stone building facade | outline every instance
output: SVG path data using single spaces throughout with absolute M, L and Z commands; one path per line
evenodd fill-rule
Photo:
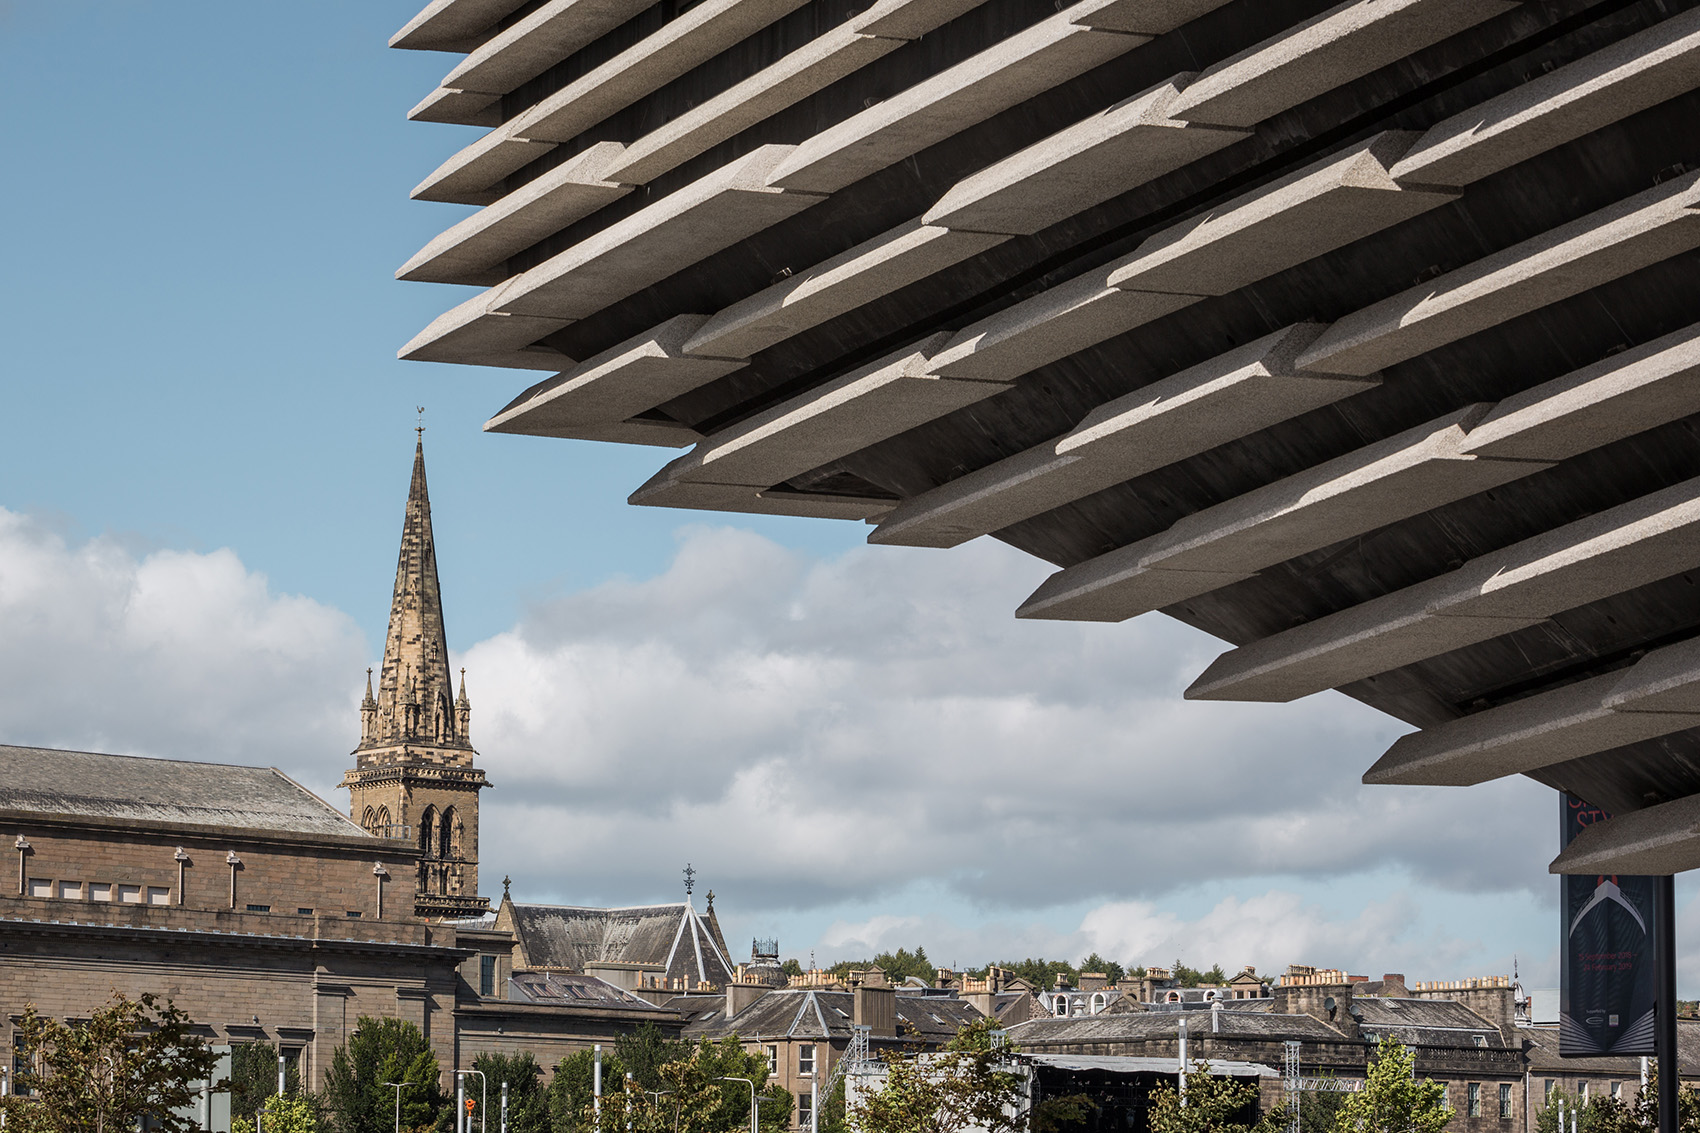
M 361 740 L 354 752 L 356 763 L 340 784 L 351 792 L 351 815 L 362 827 L 381 838 L 411 841 L 419 849 L 415 903 L 422 916 L 471 917 L 486 911 L 489 902 L 478 896 L 479 794 L 488 784 L 470 741 L 470 705 L 463 671 L 457 696 L 452 683 L 421 439 L 415 454 L 377 696 L 373 694 L 370 671 L 361 711 Z

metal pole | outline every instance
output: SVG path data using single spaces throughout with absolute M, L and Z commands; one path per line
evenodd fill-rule
M 1187 1023 L 1183 1014 L 1179 1021 L 1178 1035 L 1179 1063 L 1179 1076 L 1178 1080 L 1180 1107 L 1185 1108 L 1186 1104 L 1187 1082 Z
M 400 1095 L 402 1089 L 411 1084 L 406 1082 L 386 1082 L 385 1085 L 395 1088 L 396 1092 L 395 1097 L 395 1133 L 400 1133 Z
M 500 1133 L 508 1133 L 508 1084 L 505 1080 L 501 1085 L 500 1104 L 501 1109 L 500 1116 Z
M 277 1059 L 277 1088 L 276 1093 L 281 1096 L 286 1093 L 286 1063 L 284 1055 L 280 1049 Z
M 458 1070 L 455 1075 L 456 1087 L 456 1127 L 457 1133 L 467 1133 L 464 1104 L 465 1100 L 464 1093 L 464 1077 Z
M 1678 1133 L 1678 1093 L 1680 1074 L 1677 1057 L 1674 876 L 1667 875 L 1656 879 L 1654 919 L 1656 938 L 1655 956 L 1657 984 L 1655 1047 L 1658 1061 L 1658 1111 L 1659 1133 Z
M 602 1086 L 602 1044 L 594 1044 L 593 1082 L 593 1114 L 596 1120 L 596 1128 L 600 1130 L 600 1121 Z
M 749 1079 L 732 1076 L 722 1076 L 721 1080 L 728 1080 L 739 1081 L 749 1086 L 751 1093 L 751 1133 L 759 1133 L 757 1122 L 756 1093 L 754 1082 Z
M 810 1133 L 819 1133 L 819 1100 L 818 1087 L 819 1075 L 818 1071 L 811 1075 L 811 1110 Z

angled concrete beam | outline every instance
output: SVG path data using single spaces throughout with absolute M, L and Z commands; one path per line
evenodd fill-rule
M 1178 118 L 1210 125 L 1248 127 L 1495 16 L 1514 9 L 1521 0 L 1350 0 L 1206 70 L 1170 111 Z
M 1700 86 L 1700 10 L 1691 9 L 1432 126 L 1392 170 L 1392 177 L 1405 182 L 1456 186 L 1468 184 Z
M 611 428 L 634 443 L 657 443 L 678 448 L 702 438 L 694 430 L 651 420 L 628 420 L 748 364 L 743 359 L 689 357 L 681 350 L 685 340 L 703 324 L 704 315 L 681 315 L 586 360 L 575 368 L 532 386 L 485 424 L 484 431 L 588 439 L 608 439 Z
M 1536 624 L 1550 616 L 1685 571 L 1700 563 L 1700 480 L 1696 478 L 1476 558 L 1457 570 L 1223 653 L 1185 693 L 1189 699 L 1285 701 L 1349 683 Z
M 1450 190 L 1407 190 L 1391 179 L 1386 170 L 1417 138 L 1413 133 L 1391 130 L 1150 237 L 1108 278 L 1111 285 L 1122 289 L 1219 296 L 1457 199 Z
M 1473 428 L 1462 449 L 1478 455 L 1521 460 L 1562 460 L 1700 411 L 1700 327 L 1700 322 L 1501 401 L 1487 418 Z
M 755 74 L 662 125 L 631 144 L 621 160 L 608 169 L 609 178 L 631 184 L 645 184 L 725 140 L 787 108 L 903 45 L 905 39 L 865 36 L 843 25 L 814 39 Z
M 962 329 L 933 360 L 933 371 L 943 376 L 1006 381 L 1198 302 L 1203 297 L 1126 291 L 1107 285 L 1113 263 L 1062 283 Z
M 499 96 L 438 86 L 406 113 L 409 121 L 418 121 L 491 127 L 500 126 L 502 119 Z
M 486 205 L 499 200 L 502 194 L 496 186 L 505 178 L 555 147 L 557 143 L 526 138 L 516 127 L 516 123 L 510 122 L 493 130 L 452 156 L 415 187 L 410 194 L 411 199 L 450 203 Z
M 846 374 L 709 437 L 691 453 L 670 463 L 632 497 L 640 503 L 648 490 L 676 481 L 769 487 L 1009 388 L 1005 384 L 942 379 L 927 373 L 927 354 L 947 337 L 941 333 Z
M 627 502 L 636 505 L 844 520 L 865 520 L 889 509 L 893 501 L 822 493 L 808 493 L 768 489 L 755 485 L 737 485 L 675 481 L 656 483 L 652 481 L 632 494 Z
M 1700 171 L 1680 177 L 1414 287 L 1340 319 L 1299 361 L 1299 365 L 1340 373 L 1370 373 L 1387 367 L 1700 246 Z
M 726 247 L 823 200 L 812 194 L 782 192 L 766 186 L 766 175 L 793 147 L 763 146 L 592 235 L 510 281 L 496 310 L 558 318 L 583 318 Z
M 1188 516 L 1164 532 L 1055 573 L 1017 610 L 1017 617 L 1063 620 L 1121 621 L 1254 575 L 1261 569 L 1530 474 L 1551 465 L 1475 458 L 1461 451 L 1470 426 L 1487 414 L 1488 405 L 1460 409 L 1439 419 Z
M 1055 134 L 958 182 L 923 217 L 925 223 L 984 232 L 1031 234 L 1238 141 L 1248 132 L 1189 126 L 1168 116 L 1166 109 L 1190 75 L 1180 75 Z
M 557 370 L 572 365 L 574 360 L 550 348 L 534 345 L 543 337 L 570 324 L 572 320 L 506 315 L 491 310 L 491 305 L 498 301 L 503 289 L 497 288 L 469 299 L 441 315 L 397 352 L 402 360 L 431 361 L 516 368 Z
M 704 0 L 623 52 L 543 100 L 516 119 L 516 127 L 527 137 L 565 142 L 738 43 L 801 6 L 806 0 Z
M 868 538 L 874 544 L 950 547 L 1033 516 L 1357 392 L 1375 383 L 1357 379 L 1319 379 L 1293 370 L 1292 359 L 1322 331 L 1320 324 L 1297 324 L 1101 405 L 1066 435 L 977 470 L 902 502 Z
M 601 142 L 468 217 L 433 239 L 395 273 L 402 280 L 452 283 L 495 284 L 507 276 L 499 267 L 505 260 L 633 190 L 606 179 L 602 174 L 624 149 L 618 142 Z
M 1149 41 L 1147 37 L 1097 30 L 1072 22 L 1073 9 L 1067 9 L 809 138 L 771 176 L 776 187 L 830 194 Z M 1079 6 L 1093 7 L 1113 0 L 1080 0 Z
M 499 96 L 513 91 L 648 7 L 645 0 L 547 0 L 539 7 L 491 37 L 448 73 L 441 86 Z
M 1604 700 L 1606 707 L 1621 713 L 1700 713 L 1700 637 L 1692 639 L 1651 652 L 1624 674 Z
M 1616 816 L 1584 828 L 1549 866 L 1550 873 L 1593 875 L 1669 875 L 1700 867 L 1700 795 L 1692 795 Z
M 1074 22 L 1097 28 L 1155 37 L 1173 30 L 1225 4 L 1228 0 L 1116 0 L 1116 2 L 1084 11 L 1075 18 Z
M 1002 243 L 1008 237 L 971 232 L 958 232 L 912 220 L 730 306 L 713 316 L 685 347 L 686 352 L 745 358 L 785 339 Z
M 501 20 L 524 5 L 525 0 L 432 0 L 389 39 L 389 46 L 395 48 L 463 53 L 474 49 L 492 34 Z
M 978 6 L 983 0 L 877 0 L 869 8 L 849 19 L 849 28 L 859 34 L 906 40 L 917 39 Z

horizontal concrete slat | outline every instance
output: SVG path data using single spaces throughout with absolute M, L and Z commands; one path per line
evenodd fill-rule
M 502 123 L 500 96 L 439 86 L 429 93 L 407 112 L 407 118 L 412 121 L 496 127 Z
M 1251 576 L 1261 569 L 1536 472 L 1550 464 L 1479 459 L 1462 452 L 1469 426 L 1487 413 L 1485 406 L 1472 406 L 1193 514 L 1160 533 L 1055 573 L 1017 610 L 1017 617 L 1068 620 L 1120 621 L 1216 589 L 1219 585 Z
M 648 4 L 647 0 L 550 0 L 494 35 L 448 73 L 441 86 L 502 96 L 511 92 L 642 11 Z
M 1245 345 L 1097 407 L 1071 433 L 977 470 L 906 500 L 869 537 L 870 543 L 950 547 L 1033 516 L 1372 386 L 1361 378 L 1343 381 L 1296 374 L 1291 361 L 1323 328 L 1317 324 L 1299 324 Z
M 1207 69 L 1170 111 L 1177 117 L 1211 125 L 1249 127 L 1517 6 L 1522 0 L 1350 0 Z
M 1404 736 L 1392 745 L 1362 777 L 1366 784 L 1465 786 L 1548 767 L 1577 758 L 1700 725 L 1700 714 L 1645 712 L 1615 712 L 1603 702 L 1623 674 L 1613 672 L 1531 696 Z
M 1491 414 L 1472 430 L 1463 450 L 1481 455 L 1522 460 L 1561 460 L 1700 411 L 1700 327 L 1700 322 L 1501 401 Z
M 442 314 L 398 351 L 398 357 L 405 360 L 431 361 L 517 368 L 558 370 L 575 362 L 562 353 L 545 348 L 531 349 L 540 339 L 570 324 L 572 320 L 501 314 L 490 309 L 501 298 L 501 287 L 475 296 Z
M 646 486 L 631 495 L 628 502 L 635 505 L 858 521 L 880 514 L 891 507 L 890 501 L 817 493 L 771 491 L 756 485 L 737 485 L 680 481 L 669 481 Z
M 1248 136 L 1244 131 L 1189 126 L 1167 116 L 1166 108 L 1190 76 L 1183 74 L 1055 134 L 956 183 L 924 216 L 925 223 L 984 232 L 1030 234 L 1179 168 Z
M 562 318 L 583 318 L 746 237 L 818 203 L 823 198 L 809 194 L 780 192 L 765 185 L 766 173 L 793 148 L 766 145 L 579 242 L 510 281 L 497 310 Z
M 773 174 L 771 183 L 781 188 L 832 193 L 1149 41 L 1146 37 L 1094 29 L 1071 22 L 1072 9 L 1067 9 L 807 139 Z M 1080 0 L 1083 6 L 1097 6 L 1111 0 Z
M 502 19 L 523 6 L 526 0 L 432 0 L 390 38 L 389 47 L 462 53 L 472 50 L 487 38 Z
M 620 425 L 627 436 L 652 438 L 638 443 L 662 443 L 675 448 L 702 439 L 694 431 L 660 422 L 627 420 L 748 364 L 742 359 L 690 357 L 683 353 L 683 343 L 704 323 L 703 315 L 682 315 L 594 356 L 573 369 L 529 388 L 484 425 L 485 431 L 533 435 L 597 439 L 606 436 L 610 426 Z
M 555 147 L 557 143 L 527 138 L 511 122 L 493 130 L 452 156 L 415 187 L 410 194 L 412 199 L 438 202 L 483 205 L 493 203 L 503 195 L 494 187 L 505 178 Z
M 877 0 L 869 8 L 851 17 L 847 25 L 859 34 L 906 40 L 917 39 L 978 6 L 983 0 Z
M 1392 170 L 1393 178 L 1427 184 L 1466 185 L 1700 86 L 1700 8 L 1676 16 L 1454 116 L 1430 128 Z
M 685 347 L 686 352 L 745 357 L 1004 242 L 1007 237 L 970 232 L 957 232 L 912 220 L 718 312 Z
M 1229 0 L 1117 0 L 1109 4 L 1081 12 L 1073 21 L 1087 26 L 1154 37 L 1171 31 L 1226 4 Z
M 1659 875 L 1672 874 L 1700 867 L 1700 795 L 1693 795 L 1615 816 L 1584 828 L 1548 867 L 1550 873 L 1593 875 Z
M 1460 569 L 1223 653 L 1186 692 L 1190 699 L 1286 701 L 1384 672 L 1534 624 L 1551 615 L 1700 566 L 1700 479 L 1684 482 L 1474 559 Z
M 1385 368 L 1700 246 L 1700 171 L 1680 177 L 1416 286 L 1339 320 L 1299 361 L 1299 366 L 1337 373 L 1368 373 Z
M 652 478 L 651 485 L 672 481 L 773 485 L 1004 390 L 1004 384 L 940 379 L 927 372 L 927 354 L 946 339 L 941 333 L 853 371 L 709 437 L 694 452 L 669 464 Z
M 1625 713 L 1658 712 L 1700 713 L 1700 637 L 1692 639 L 1654 651 L 1643 658 L 1618 680 L 1604 702 L 1612 710 Z
M 1416 134 L 1391 130 L 1149 237 L 1109 278 L 1110 284 L 1121 289 L 1220 296 L 1456 199 L 1450 190 L 1404 190 L 1387 173 L 1387 168 L 1408 149 Z
M 395 273 L 399 280 L 493 285 L 507 276 L 498 267 L 505 260 L 629 192 L 632 187 L 608 181 L 602 174 L 624 149 L 618 142 L 601 142 L 468 217 L 433 239 Z
M 564 142 L 576 138 L 579 134 L 710 59 L 801 6 L 806 0 L 704 0 L 628 49 L 538 103 L 515 120 L 516 128 L 527 137 Z

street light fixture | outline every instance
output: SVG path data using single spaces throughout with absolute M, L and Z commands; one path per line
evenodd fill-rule
M 396 1089 L 395 1100 L 395 1129 L 396 1133 L 400 1133 L 400 1102 L 401 1090 L 413 1084 L 405 1081 L 403 1082 L 387 1082 L 383 1084 L 392 1087 Z
M 720 1080 L 730 1080 L 742 1082 L 749 1086 L 751 1094 L 751 1104 L 750 1108 L 751 1120 L 751 1133 L 759 1133 L 759 1128 L 757 1122 L 757 1113 L 756 1090 L 755 1084 L 750 1079 L 731 1076 L 722 1076 Z
M 486 1133 L 487 1119 L 487 1079 L 484 1073 L 474 1069 L 456 1070 L 457 1094 L 457 1103 L 462 1111 L 457 1116 L 457 1127 L 470 1133 L 470 1123 L 466 1121 L 466 1115 L 464 1111 L 464 1091 L 462 1079 L 466 1075 L 477 1075 L 481 1081 L 481 1096 L 479 1104 L 480 1133 Z

